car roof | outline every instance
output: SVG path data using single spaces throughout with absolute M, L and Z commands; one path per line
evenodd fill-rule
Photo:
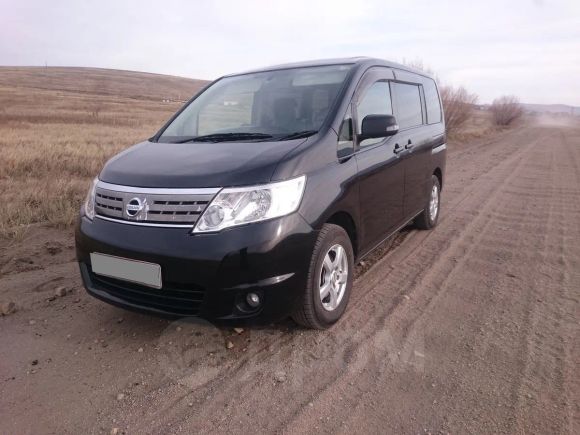
M 390 61 L 369 57 L 352 57 L 348 58 L 336 58 L 287 63 L 249 70 L 238 73 L 225 75 L 226 77 L 247 74 L 295 68 L 323 66 L 346 64 L 354 65 L 358 68 L 366 69 L 373 66 L 382 66 L 407 71 L 427 77 L 432 78 L 431 74 L 425 72 L 405 65 Z

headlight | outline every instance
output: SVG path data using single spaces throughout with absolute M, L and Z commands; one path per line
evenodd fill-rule
M 266 220 L 287 215 L 297 210 L 302 197 L 306 181 L 306 176 L 301 176 L 290 180 L 251 187 L 233 188 L 226 188 L 220 191 L 206 209 L 198 221 L 193 231 L 194 233 L 215 232 L 229 227 Z
M 96 187 L 99 180 L 96 177 L 92 182 L 86 198 L 85 200 L 84 207 L 85 216 L 92 220 L 95 215 L 95 197 Z

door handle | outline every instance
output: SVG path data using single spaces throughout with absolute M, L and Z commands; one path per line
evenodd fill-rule
M 409 139 L 407 144 L 405 145 L 405 149 L 408 150 L 412 149 L 415 146 L 412 143 L 411 139 Z
M 404 148 L 397 143 L 397 144 L 394 145 L 393 153 L 398 154 L 404 150 Z

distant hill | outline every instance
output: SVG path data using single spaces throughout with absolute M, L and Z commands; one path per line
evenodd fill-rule
M 571 106 L 562 104 L 532 104 L 522 103 L 522 105 L 526 111 L 534 113 L 568 114 L 573 115 L 580 115 L 580 107 Z
M 71 67 L 0 67 L 0 87 L 19 87 L 100 95 L 150 100 L 160 100 L 183 101 L 187 100 L 209 82 L 206 81 L 166 75 L 110 69 Z
M 208 83 L 208 81 L 160 74 L 110 69 L 75 67 L 12 67 L 0 66 L 0 87 L 11 88 L 17 87 L 66 92 L 72 92 L 90 95 L 112 96 L 132 99 L 161 101 L 165 100 L 182 102 L 187 100 Z M 570 114 L 580 116 L 580 107 L 571 106 L 562 104 L 533 104 L 523 103 L 525 111 L 535 113 Z M 487 109 L 488 105 L 474 106 L 481 110 Z

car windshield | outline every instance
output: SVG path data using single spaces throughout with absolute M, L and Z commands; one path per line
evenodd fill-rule
M 207 89 L 184 109 L 163 132 L 158 142 L 235 141 L 280 140 L 306 137 L 317 132 L 321 127 L 338 95 L 350 69 L 350 64 L 286 69 L 226 77 L 218 81 Z

